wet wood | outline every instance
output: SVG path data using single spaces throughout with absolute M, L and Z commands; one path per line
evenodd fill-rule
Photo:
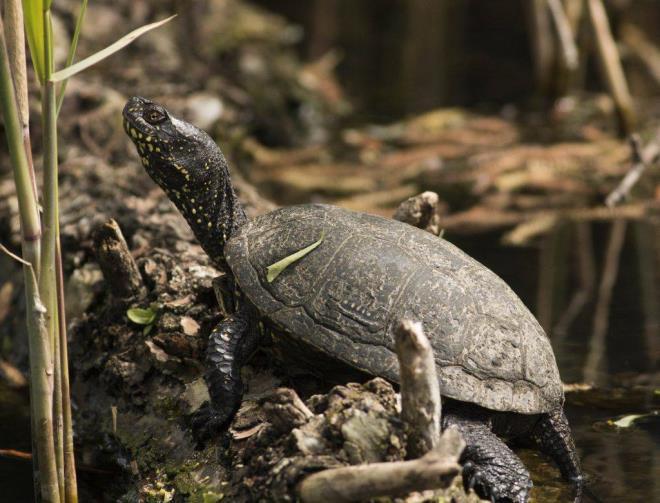
M 119 226 L 113 218 L 96 228 L 94 232 L 94 243 L 97 259 L 110 290 L 113 296 L 118 299 L 126 299 L 143 296 L 146 292 L 144 284 L 135 260 L 131 254 L 127 244 Z
M 402 496 L 414 491 L 420 491 L 448 486 L 461 469 L 458 460 L 465 444 L 457 430 L 449 429 L 443 435 L 437 449 L 430 451 L 420 459 L 386 463 L 374 463 L 326 470 L 309 476 L 299 484 L 298 493 L 303 503 L 324 503 L 329 502 L 338 503 L 364 501 L 378 497 L 391 497 Z
M 407 454 L 409 458 L 416 458 L 422 456 L 439 445 L 440 437 L 440 428 L 441 408 L 440 391 L 431 344 L 424 333 L 420 323 L 407 320 L 403 320 L 396 329 L 395 338 L 396 350 L 400 366 L 401 414 L 407 441 Z
M 314 415 L 300 398 L 294 390 L 289 388 L 277 388 L 263 401 L 263 409 L 269 421 L 278 431 L 287 432 L 304 424 Z

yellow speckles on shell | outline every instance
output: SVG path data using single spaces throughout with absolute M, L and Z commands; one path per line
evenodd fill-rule
M 162 150 L 158 147 L 156 147 L 155 149 L 155 153 L 156 152 L 160 153 L 161 151 Z
M 151 143 L 147 143 L 147 146 L 150 152 L 153 152 L 154 149 L 152 144 Z
M 144 166 L 149 166 L 149 160 L 147 158 L 143 157 L 142 156 L 141 161 Z
M 135 129 L 134 128 L 130 128 L 130 133 L 131 137 L 136 138 L 137 138 L 137 133 Z
M 203 221 L 199 218 L 195 221 L 199 224 L 203 223 L 201 222 Z
M 207 223 L 207 227 L 210 229 L 212 227 L 212 223 L 210 221 Z
M 193 215 L 197 213 L 196 209 L 194 208 L 192 208 L 191 211 Z

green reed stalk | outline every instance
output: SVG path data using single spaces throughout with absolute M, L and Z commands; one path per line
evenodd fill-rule
M 39 461 L 38 477 L 42 500 L 47 503 L 60 501 L 53 440 L 52 404 L 53 376 L 49 341 L 44 318 L 45 310 L 39 295 L 36 270 L 39 263 L 39 241 L 41 237 L 41 227 L 34 184 L 30 174 L 30 168 L 23 138 L 23 132 L 16 102 L 16 96 L 12 79 L 3 22 L 0 17 L 0 100 L 3 112 L 7 139 L 16 185 L 21 221 L 25 284 L 28 338 L 30 355 L 31 405 L 34 429 L 33 434 L 36 438 L 36 456 Z

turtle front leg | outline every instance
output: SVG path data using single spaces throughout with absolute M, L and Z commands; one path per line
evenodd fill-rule
M 245 361 L 257 347 L 258 335 L 250 321 L 251 316 L 247 309 L 241 309 L 227 317 L 217 325 L 210 335 L 206 355 L 206 369 L 204 377 L 207 385 L 211 401 L 210 407 L 202 407 L 193 418 L 192 424 L 195 435 L 199 440 L 204 440 L 212 437 L 228 424 L 239 408 L 243 393 L 243 384 L 240 371 Z
M 523 503 L 527 502 L 532 483 L 528 472 L 518 457 L 509 449 L 507 445 L 492 432 L 487 416 L 475 414 L 449 413 L 443 417 L 443 427 L 456 427 L 462 435 L 467 445 L 460 459 L 463 466 L 463 476 L 466 487 L 473 488 L 482 497 L 489 499 L 494 502 L 505 502 Z

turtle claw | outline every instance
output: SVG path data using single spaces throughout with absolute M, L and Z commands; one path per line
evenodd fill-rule
M 469 490 L 473 489 L 481 496 L 489 500 L 493 503 L 509 502 L 518 503 L 527 503 L 529 495 L 529 488 L 523 487 L 519 484 L 512 481 L 503 480 L 497 477 L 498 473 L 489 473 L 487 467 L 483 468 L 470 461 L 464 463 L 463 471 L 463 475 L 467 489 Z
M 191 415 L 191 425 L 193 436 L 197 442 L 201 444 L 219 435 L 227 423 L 227 419 L 216 413 L 208 402 L 205 402 L 200 408 Z

